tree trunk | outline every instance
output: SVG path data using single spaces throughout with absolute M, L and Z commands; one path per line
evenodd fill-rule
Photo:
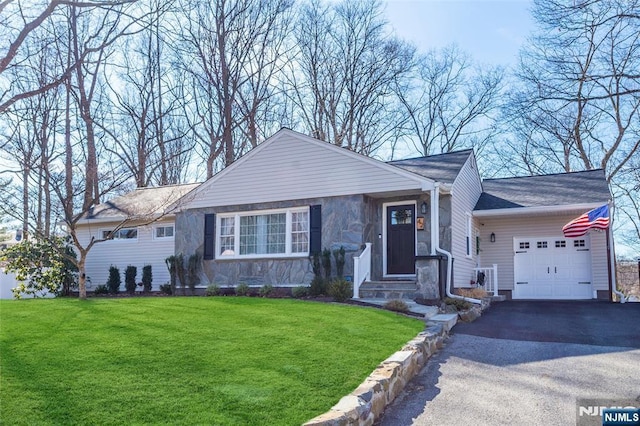
M 82 250 L 80 253 L 80 257 L 77 262 L 78 269 L 79 273 L 79 278 L 78 282 L 79 288 L 79 299 L 86 300 L 87 296 L 86 287 L 86 270 L 85 266 L 86 258 L 86 254 Z

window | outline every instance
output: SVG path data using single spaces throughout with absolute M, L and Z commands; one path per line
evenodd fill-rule
M 528 242 L 520 242 L 519 244 L 519 248 L 522 249 L 529 249 L 530 247 L 530 243 Z
M 555 241 L 555 247 L 558 248 L 562 248 L 566 247 L 566 241 L 562 240 L 557 240 L 559 241 Z
M 121 228 L 113 233 L 112 239 L 116 240 L 137 240 L 137 228 Z M 105 239 L 109 238 L 109 234 L 113 231 L 111 230 L 102 230 L 102 238 Z
M 308 255 L 309 249 L 309 208 L 301 208 L 267 211 L 258 213 L 250 212 L 244 212 L 233 214 L 218 214 L 218 231 L 217 258 L 266 257 L 275 257 L 291 255 Z
M 574 240 L 573 245 L 574 243 L 574 247 L 585 247 L 585 240 Z
M 391 225 L 399 225 L 412 224 L 412 209 L 399 209 L 397 210 L 393 209 L 391 215 Z
M 547 248 L 548 246 L 548 245 L 547 241 L 538 241 L 537 244 L 537 248 Z
M 466 237 L 466 256 L 471 258 L 472 254 L 472 234 L 473 230 L 472 223 L 472 217 L 470 213 L 467 213 Z
M 174 226 L 170 225 L 166 226 L 159 226 L 155 228 L 154 237 L 157 239 L 169 238 L 173 238 L 174 236 Z

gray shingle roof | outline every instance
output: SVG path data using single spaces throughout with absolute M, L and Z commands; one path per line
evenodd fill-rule
M 92 207 L 87 213 L 83 215 L 82 219 L 135 218 L 152 217 L 169 213 L 169 208 L 179 199 L 201 184 L 199 183 L 193 183 L 195 184 L 172 185 L 156 187 L 139 188 L 126 194 Z
M 611 197 L 605 175 L 604 170 L 599 169 L 587 171 L 558 174 L 483 180 L 483 191 L 476 205 L 474 210 L 486 210 L 525 207 L 553 206 L 592 203 L 606 203 Z
M 463 166 L 473 151 L 470 149 L 466 150 L 410 159 L 391 161 L 387 163 L 405 170 L 434 180 L 438 182 L 452 184 Z

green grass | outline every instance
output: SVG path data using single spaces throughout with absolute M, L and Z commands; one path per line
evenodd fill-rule
M 325 411 L 356 387 L 379 363 L 423 329 L 423 322 L 380 310 L 293 300 L 230 297 L 202 298 L 185 298 L 74 299 L 0 301 L 0 424 L 215 424 L 226 425 L 269 424 L 300 424 Z

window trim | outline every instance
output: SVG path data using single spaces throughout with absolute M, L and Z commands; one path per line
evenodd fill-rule
M 219 260 L 258 259 L 299 258 L 305 258 L 309 257 L 310 243 L 310 210 L 309 206 L 295 207 L 263 210 L 245 211 L 222 213 L 216 214 L 214 259 Z M 268 215 L 273 214 L 281 214 L 285 212 L 285 253 L 243 254 L 239 254 L 240 248 L 240 217 Z M 292 251 L 292 212 L 307 212 L 307 251 L 299 253 Z M 222 246 L 221 241 L 221 221 L 226 218 L 234 218 L 234 255 L 222 255 L 219 251 Z
M 466 213 L 466 247 L 465 256 L 468 258 L 473 258 L 473 228 L 472 217 L 471 213 L 467 212 Z
M 153 239 L 156 240 L 161 240 L 165 241 L 172 240 L 175 238 L 175 225 L 173 224 L 167 224 L 165 225 L 157 225 L 153 227 Z M 166 236 L 158 237 L 157 234 L 157 230 L 160 228 L 173 228 L 173 232 L 171 236 Z
M 139 238 L 139 227 L 124 227 L 117 230 L 118 233 L 124 230 L 136 230 L 136 238 L 119 238 L 115 237 L 115 236 L 105 241 L 111 241 L 128 242 L 130 243 L 137 242 Z M 99 230 L 101 238 L 105 239 L 104 233 L 112 232 L 115 230 L 112 228 L 104 228 Z

